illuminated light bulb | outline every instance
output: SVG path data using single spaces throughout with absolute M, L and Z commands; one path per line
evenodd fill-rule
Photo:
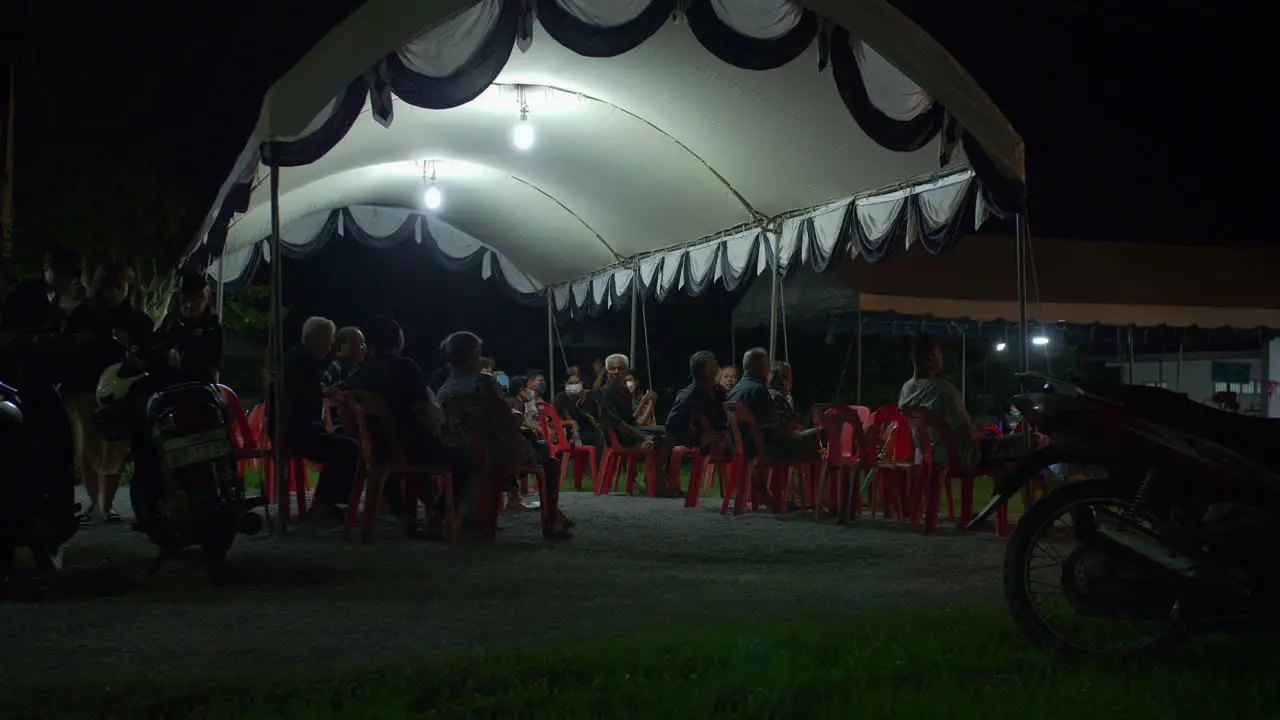
M 995 350 L 998 352 L 1003 352 L 1006 350 L 1007 346 L 1005 342 L 998 342 L 995 346 Z
M 532 148 L 535 142 L 535 133 L 533 128 L 526 119 L 522 119 L 515 127 L 512 134 L 512 144 L 517 150 L 526 151 Z
M 426 189 L 423 199 L 425 207 L 430 210 L 436 210 L 441 206 L 443 198 L 440 190 L 436 186 L 432 185 Z
M 1049 338 L 1045 336 L 1037 336 L 1032 338 L 1032 344 L 1039 346 L 1044 346 L 1049 344 Z

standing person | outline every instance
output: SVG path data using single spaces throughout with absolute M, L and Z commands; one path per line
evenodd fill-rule
M 366 338 L 359 327 L 348 326 L 337 331 L 335 335 L 335 356 L 322 377 L 322 386 L 339 391 L 345 387 L 347 381 L 360 365 L 364 362 L 367 350 Z M 329 408 L 329 421 L 334 433 L 343 434 L 344 430 L 341 415 L 337 408 Z
M 222 358 L 223 329 L 210 301 L 210 290 L 208 282 L 203 276 L 192 273 L 183 275 L 179 287 L 178 308 L 165 316 L 158 329 L 159 334 L 173 344 L 179 355 L 179 371 L 183 380 L 213 383 L 217 381 Z
M 283 447 L 288 453 L 323 465 L 313 499 L 312 515 L 321 519 L 342 521 L 343 517 L 337 506 L 347 502 L 358 459 L 358 444 L 354 439 L 329 433 L 323 422 L 323 403 L 325 394 L 333 392 L 321 385 L 336 332 L 334 322 L 322 317 L 311 317 L 303 323 L 301 342 L 293 347 L 284 357 L 282 403 L 284 432 Z M 275 439 L 274 403 L 268 398 L 268 432 Z
M 107 521 L 118 521 L 121 517 L 112 508 L 128 448 L 128 442 L 106 442 L 91 415 L 97 407 L 96 391 L 99 378 L 107 367 L 124 361 L 129 346 L 148 348 L 154 333 L 153 320 L 136 307 L 131 289 L 134 274 L 126 264 L 108 261 L 96 269 L 88 288 L 87 299 L 70 313 L 64 326 L 64 333 L 81 338 L 82 344 L 72 356 L 62 389 L 82 475 L 91 504 L 82 516 L 82 522 L 88 522 L 96 515 Z
M 66 336 L 53 337 L 61 331 L 66 307 L 82 277 L 83 267 L 79 254 L 69 248 L 57 247 L 46 253 L 41 276 L 21 282 L 7 291 L 0 309 L 0 380 L 19 388 L 22 404 L 22 419 L 19 434 L 6 436 L 7 441 L 17 440 L 19 453 L 7 455 L 5 463 L 0 463 L 0 491 L 14 502 L 0 504 L 0 589 L 12 569 L 14 545 L 34 520 L 39 527 L 30 528 L 31 536 L 47 542 L 61 542 L 74 533 L 74 526 L 44 527 L 30 511 L 42 505 L 54 511 L 52 517 L 72 519 L 69 512 L 56 509 L 74 507 L 75 465 L 74 446 L 69 418 L 56 388 L 67 355 Z

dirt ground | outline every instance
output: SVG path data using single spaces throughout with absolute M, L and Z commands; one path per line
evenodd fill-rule
M 844 527 L 798 515 L 721 517 L 718 502 L 707 497 L 698 509 L 684 509 L 681 501 L 566 493 L 562 506 L 578 523 L 574 540 L 548 545 L 539 538 L 536 512 L 507 513 L 496 543 L 466 542 L 448 545 L 400 539 L 389 522 L 374 545 L 343 542 L 338 530 L 298 529 L 283 537 L 239 538 L 231 554 L 227 587 L 209 588 L 198 561 L 178 561 L 150 574 L 154 549 L 125 523 L 84 527 L 68 549 L 58 594 L 39 603 L 10 603 L 0 607 L 0 635 L 4 647 L 0 684 L 47 681 L 52 677 L 101 680 L 169 674 L 198 675 L 303 664 L 313 667 L 400 657 L 439 648 L 543 643 L 558 638 L 606 637 L 732 616 L 744 619 L 917 604 L 941 612 L 954 603 L 999 602 L 999 565 L 1004 543 L 988 534 L 920 536 L 896 524 L 863 520 Z

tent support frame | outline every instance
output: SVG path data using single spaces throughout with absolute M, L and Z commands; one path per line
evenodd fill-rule
M 284 351 L 282 301 L 282 274 L 281 227 L 279 207 L 279 167 L 273 161 L 270 166 L 271 266 L 271 307 L 273 343 L 271 348 L 272 358 L 272 371 L 270 378 L 274 433 L 271 452 L 276 478 L 278 524 L 282 536 L 287 532 L 288 505 L 289 499 L 288 466 L 284 461 L 283 447 L 284 431 L 283 365 Z
M 547 317 L 548 361 L 548 397 L 554 397 L 556 388 L 555 363 L 554 320 L 554 301 L 553 290 L 547 287 Z
M 781 271 L 779 254 L 781 234 L 780 230 L 772 234 L 767 226 L 764 230 L 765 241 L 770 249 L 770 263 L 771 285 L 770 308 L 769 343 L 769 355 L 771 359 L 776 356 L 778 321 L 778 301 Z M 747 369 L 743 368 L 743 373 Z
M 637 260 L 634 266 L 633 276 L 631 282 L 631 309 L 630 340 L 628 358 L 629 369 L 636 363 L 637 341 L 637 330 L 639 295 L 639 264 Z
M 1026 248 L 1026 224 L 1024 215 L 1020 214 L 1015 217 L 1016 278 L 1019 315 L 1019 370 L 1026 373 L 1029 369 L 1029 349 L 1030 339 L 1028 331 L 1027 315 Z

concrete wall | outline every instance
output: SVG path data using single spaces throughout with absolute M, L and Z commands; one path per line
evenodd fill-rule
M 1242 413 L 1266 414 L 1267 408 L 1262 408 L 1264 383 L 1259 381 L 1268 376 L 1264 373 L 1264 364 L 1262 358 L 1239 357 L 1213 360 L 1203 359 L 1183 360 L 1179 385 L 1178 364 L 1176 358 L 1165 359 L 1163 363 L 1156 360 L 1136 360 L 1133 365 L 1133 379 L 1128 378 L 1129 363 L 1108 363 L 1109 366 L 1120 368 L 1124 381 L 1129 384 L 1146 384 L 1155 385 L 1162 381 L 1168 389 L 1186 393 L 1189 399 L 1198 402 L 1208 402 L 1217 390 L 1213 382 L 1212 369 L 1213 362 L 1247 363 L 1250 367 L 1250 377 L 1255 379 L 1253 394 L 1240 393 L 1238 397 Z M 1275 370 L 1280 370 L 1280 347 L 1273 341 L 1270 353 L 1274 356 L 1270 363 Z M 1276 398 L 1271 398 L 1271 405 L 1276 406 Z

